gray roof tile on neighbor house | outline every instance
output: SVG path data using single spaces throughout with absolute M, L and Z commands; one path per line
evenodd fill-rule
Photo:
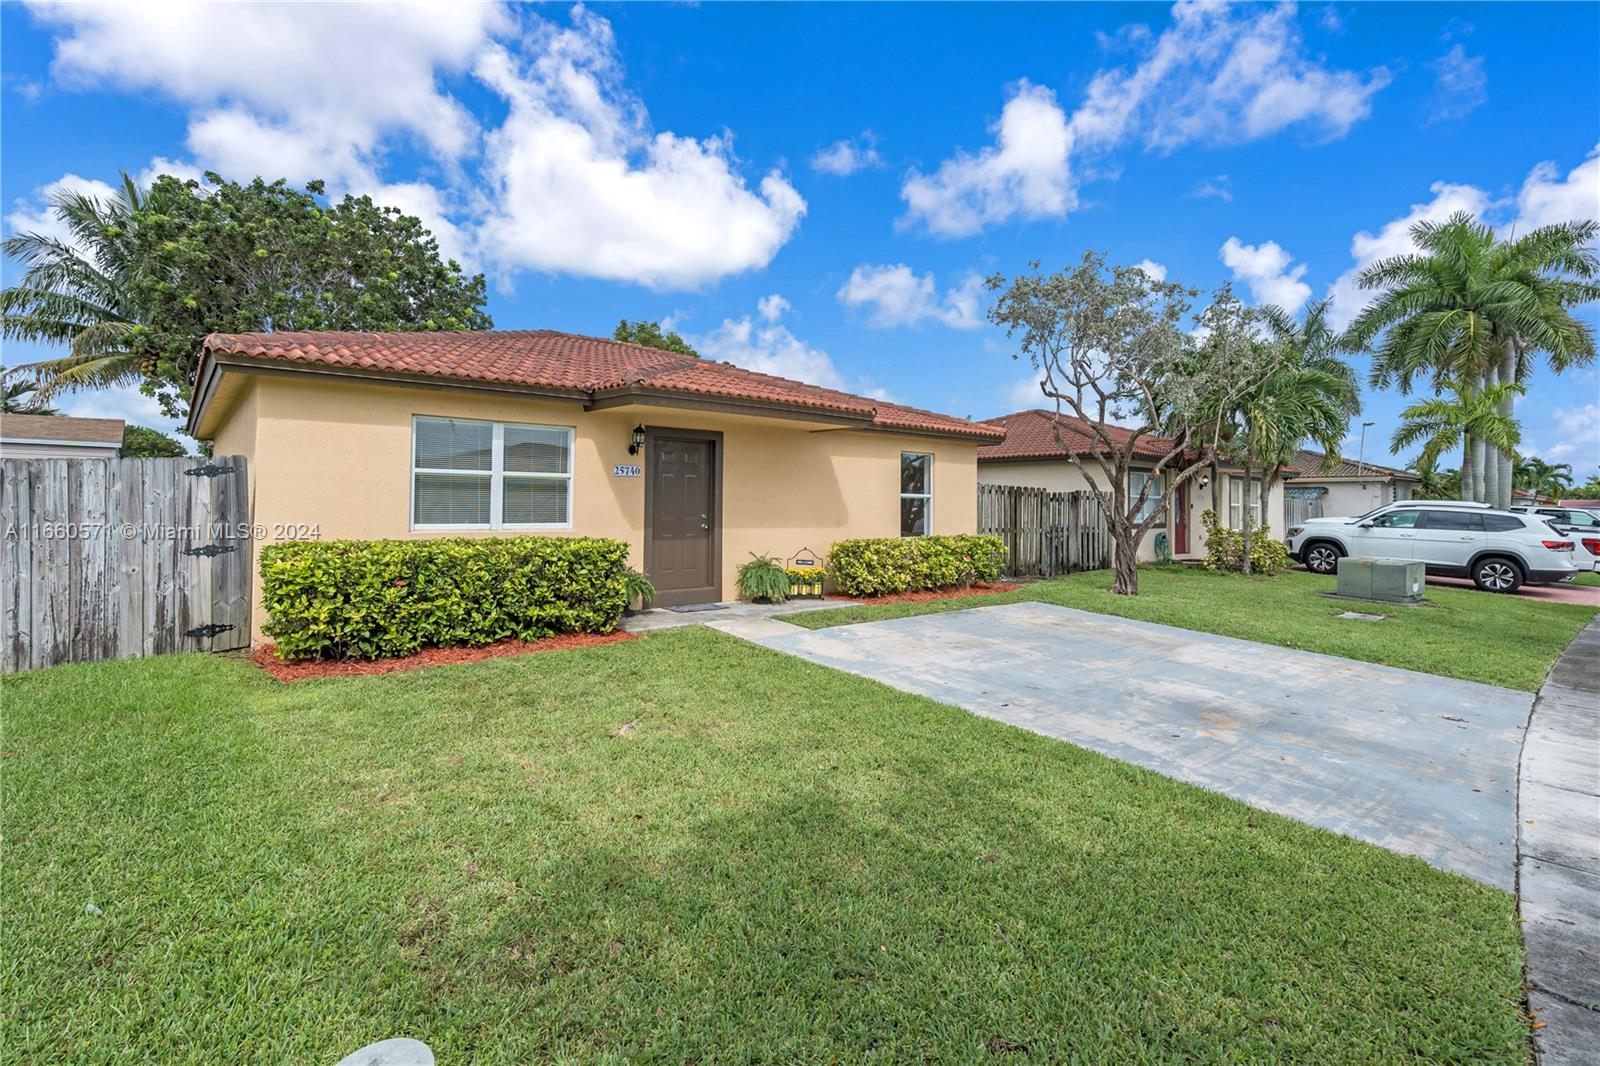
M 1421 480 L 1415 473 L 1369 462 L 1360 462 L 1341 456 L 1336 457 L 1337 463 L 1330 469 L 1324 469 L 1325 453 L 1308 450 L 1299 450 L 1285 466 L 1286 470 L 1293 471 L 1300 480 L 1315 480 L 1319 478 L 1353 478 L 1364 477 L 1376 480 L 1395 478 L 1413 481 Z
M 123 439 L 125 424 L 121 419 L 88 418 L 10 413 L 0 414 L 0 441 L 67 441 L 77 443 L 121 446 Z

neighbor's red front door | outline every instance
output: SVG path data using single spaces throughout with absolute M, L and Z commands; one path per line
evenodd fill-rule
M 1187 502 L 1187 485 L 1179 485 L 1173 495 L 1174 517 L 1173 550 L 1175 556 L 1189 553 L 1188 509 Z

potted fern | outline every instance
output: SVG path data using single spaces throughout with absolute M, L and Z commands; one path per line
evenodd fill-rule
M 788 598 L 790 583 L 789 577 L 784 567 L 772 557 L 752 554 L 752 559 L 740 567 L 737 576 L 739 590 L 742 597 L 756 603 L 782 604 Z
M 653 601 L 655 589 L 648 577 L 639 571 L 629 568 L 623 574 L 627 603 L 624 613 L 631 616 L 636 613 L 634 605 L 636 601 L 639 605 L 638 611 L 648 609 Z

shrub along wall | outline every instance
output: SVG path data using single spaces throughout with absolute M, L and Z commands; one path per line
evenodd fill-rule
M 614 630 L 626 604 L 627 543 L 617 540 L 589 538 L 515 537 L 470 539 L 283 542 L 262 549 L 263 605 L 270 618 L 262 630 L 275 641 L 278 656 L 285 659 L 371 659 L 409 655 L 426 646 L 482 645 L 509 638 L 533 640 L 560 633 L 602 633 Z
M 994 582 L 1001 575 L 1005 558 L 1004 542 L 998 536 L 964 534 L 940 536 L 849 539 L 836 542 L 829 553 L 829 573 L 838 591 L 850 596 L 873 596 Z

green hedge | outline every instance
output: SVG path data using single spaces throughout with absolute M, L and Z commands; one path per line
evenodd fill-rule
M 275 641 L 277 654 L 284 659 L 372 659 L 409 655 L 426 646 L 482 645 L 513 637 L 530 640 L 561 633 L 613 631 L 627 603 L 625 579 L 629 548 L 623 541 L 591 538 L 514 537 L 486 539 L 296 541 L 271 545 L 262 550 L 263 605 L 270 618 L 262 630 Z
M 1006 549 L 997 535 L 962 535 L 852 539 L 836 541 L 829 554 L 828 571 L 837 589 L 848 596 L 873 596 L 994 582 L 1002 575 Z

